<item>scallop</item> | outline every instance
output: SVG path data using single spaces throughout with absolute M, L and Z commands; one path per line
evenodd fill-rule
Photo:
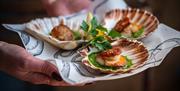
M 103 19 L 104 26 L 110 30 L 116 28 L 114 29 L 118 28 L 122 28 L 123 26 L 126 27 L 128 26 L 128 18 L 130 23 L 136 24 L 136 26 L 135 27 L 140 25 L 141 26 L 144 28 L 144 31 L 142 35 L 136 38 L 132 38 L 135 39 L 140 39 L 145 37 L 156 30 L 159 24 L 159 22 L 157 18 L 151 13 L 147 11 L 139 9 L 135 9 L 130 8 L 126 9 L 115 9 L 108 12 L 107 11 Z M 117 26 L 117 23 L 121 22 L 122 20 L 125 21 L 122 26 Z M 125 31 L 127 34 L 127 36 L 129 32 L 126 28 L 126 31 Z M 132 27 L 131 25 L 130 27 Z
M 52 45 L 65 50 L 70 50 L 75 49 L 79 45 L 85 41 L 83 39 L 75 40 L 73 38 L 71 31 L 75 31 L 80 33 L 80 35 L 83 35 L 83 31 L 80 28 L 80 26 L 81 22 L 69 20 L 67 20 L 64 18 L 42 18 L 44 19 L 39 19 L 33 20 L 26 24 L 26 29 L 25 31 L 31 35 L 37 38 L 42 39 L 42 40 L 47 42 L 51 44 L 52 44 Z M 55 33 L 52 31 L 57 30 L 54 32 L 56 32 L 60 31 L 55 29 L 63 29 L 63 31 L 58 33 L 60 33 L 60 37 L 59 35 L 58 38 L 53 34 L 52 33 L 52 32 Z M 65 33 L 64 34 L 66 35 L 63 35 L 63 32 L 67 32 Z M 63 22 L 63 24 L 59 24 L 61 23 Z M 66 38 L 61 38 L 64 37 Z
M 80 54 L 84 54 L 83 55 L 82 63 L 86 66 L 87 70 L 94 70 L 103 73 L 124 73 L 131 72 L 133 70 L 143 66 L 148 59 L 149 54 L 147 49 L 146 48 L 142 43 L 135 40 L 123 39 L 119 39 L 111 43 L 112 47 L 119 48 L 120 48 L 120 51 L 116 52 L 117 53 L 112 52 L 114 56 L 115 55 L 119 52 L 121 53 L 115 57 L 110 57 L 114 59 L 116 59 L 117 58 L 123 60 L 125 59 L 121 58 L 122 56 L 127 57 L 128 57 L 129 60 L 131 60 L 132 64 L 130 67 L 126 68 L 122 66 L 119 66 L 119 67 L 115 64 L 115 66 L 114 67 L 112 66 L 103 65 L 104 63 L 100 60 L 99 60 L 98 56 L 100 53 L 91 52 L 93 51 L 93 48 L 90 48 L 90 50 L 87 50 L 87 48 L 81 51 Z M 93 56 L 91 56 L 95 54 L 94 58 L 96 62 L 92 62 Z M 115 62 L 110 62 L 110 65 L 114 64 L 119 62 L 113 61 Z M 119 64 L 124 64 L 124 61 L 123 61 Z M 102 62 L 99 62 L 100 61 Z

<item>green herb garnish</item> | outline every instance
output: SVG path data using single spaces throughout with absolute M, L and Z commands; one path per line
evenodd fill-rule
M 97 47 L 99 51 L 102 51 L 107 49 L 111 49 L 112 47 L 110 44 L 110 42 L 106 40 L 103 36 L 99 36 L 97 37 L 96 37 L 90 41 L 90 44 L 93 46 Z
M 113 38 L 118 38 L 122 37 L 122 34 L 113 29 L 113 30 L 110 31 L 108 35 L 109 36 L 111 36 Z
M 132 33 L 132 37 L 135 38 L 137 38 L 141 36 L 144 32 L 144 27 L 141 28 L 141 29 L 136 32 Z
M 83 19 L 82 25 L 79 27 L 86 32 L 88 32 L 89 26 Z
M 102 25 L 98 25 L 97 28 L 97 29 L 102 31 L 106 33 L 107 32 L 109 31 L 104 27 Z
M 81 35 L 80 32 L 76 31 L 72 31 L 72 32 L 74 36 L 75 41 L 76 40 L 80 40 L 81 39 Z
M 89 39 L 89 44 L 96 47 L 99 51 L 101 51 L 112 48 L 112 46 L 111 46 L 109 41 L 105 38 L 106 34 L 107 34 L 107 29 L 102 26 L 103 25 L 98 24 L 97 19 L 94 17 L 93 16 L 91 20 L 88 21 L 90 22 L 84 21 L 82 23 L 81 28 L 85 33 L 85 38 L 88 39 Z M 104 34 L 105 34 L 105 35 L 101 35 Z
M 123 68 L 126 69 L 132 66 L 133 64 L 131 59 L 130 59 L 126 56 L 124 56 L 126 60 L 127 63 L 126 64 Z

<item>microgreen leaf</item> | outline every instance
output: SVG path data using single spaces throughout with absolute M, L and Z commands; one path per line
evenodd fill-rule
M 100 51 L 101 51 L 112 48 L 112 46 L 111 46 L 109 41 L 105 38 L 104 34 L 107 34 L 107 29 L 102 26 L 103 25 L 98 24 L 96 17 L 94 17 L 90 20 L 91 21 L 87 23 L 87 21 L 83 21 L 81 27 L 81 29 L 83 29 L 86 35 L 86 39 L 89 39 L 90 40 L 89 44 L 95 47 Z
M 110 31 L 108 35 L 109 36 L 111 36 L 113 38 L 122 37 L 121 33 L 118 32 L 113 29 L 113 30 Z
M 84 21 L 83 21 L 80 27 L 82 27 L 80 28 L 86 32 L 88 31 L 89 25 Z
M 91 21 L 92 30 L 96 29 L 97 25 L 98 26 L 97 20 L 94 16 Z
M 74 39 L 77 40 L 81 39 L 81 34 L 77 31 L 72 31 L 74 36 Z
M 104 27 L 102 25 L 98 25 L 97 28 L 99 30 L 103 31 L 104 32 L 108 32 L 108 30 Z
M 111 46 L 109 41 L 105 40 L 106 39 L 102 36 L 99 36 L 95 38 L 89 43 L 99 49 L 101 51 L 112 48 L 112 46 Z
M 126 60 L 127 63 L 126 64 L 123 68 L 126 69 L 132 66 L 133 64 L 131 59 L 130 59 L 126 56 L 124 56 Z
M 92 36 L 96 36 L 98 33 L 99 32 L 95 30 L 97 29 L 92 29 L 90 32 L 90 33 Z
M 143 26 L 140 30 L 134 33 L 132 33 L 132 37 L 135 38 L 137 38 L 141 36 L 144 32 L 144 28 Z

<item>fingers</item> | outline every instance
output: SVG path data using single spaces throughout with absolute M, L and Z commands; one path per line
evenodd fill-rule
M 45 84 L 53 86 L 83 86 L 84 84 L 71 85 L 63 81 L 58 72 L 58 70 L 56 66 L 47 61 L 45 61 L 35 58 L 32 59 L 34 60 L 29 61 L 27 69 L 30 69 L 27 71 L 29 71 L 28 75 L 27 75 L 25 80 L 34 84 Z
M 49 62 L 48 61 L 44 61 L 36 58 L 33 58 L 36 60 L 32 60 L 29 64 L 29 65 L 28 69 L 33 72 L 36 72 L 43 73 L 49 76 L 49 77 L 53 77 L 51 76 L 55 77 L 60 80 L 60 78 L 57 67 Z M 58 77 L 59 75 L 59 79 Z
M 62 81 L 62 79 L 60 75 L 61 74 L 58 74 L 54 72 L 53 74 L 52 72 L 51 78 L 58 81 Z
M 39 73 L 30 72 L 26 74 L 25 74 L 22 80 L 27 81 L 34 84 L 49 84 L 50 80 L 50 77 L 47 76 L 43 74 Z
M 70 85 L 63 81 L 57 81 L 52 79 L 51 81 L 50 79 L 50 83 L 49 81 L 48 85 L 55 86 L 70 86 Z
M 46 75 L 40 73 L 30 72 L 28 73 L 25 75 L 24 74 L 24 78 L 21 80 L 27 81 L 34 84 L 45 84 L 53 86 L 83 86 L 81 85 L 71 85 L 63 81 L 58 81 L 51 78 Z
M 49 84 L 47 85 L 56 86 L 84 86 L 84 84 L 80 84 L 72 85 L 67 83 L 63 81 L 61 81 L 51 80 Z

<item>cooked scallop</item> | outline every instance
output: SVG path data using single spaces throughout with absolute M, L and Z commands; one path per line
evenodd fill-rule
M 52 36 L 56 38 L 61 41 L 70 41 L 74 40 L 73 36 L 73 32 L 72 31 L 68 26 L 64 25 L 64 22 L 63 19 L 59 25 L 54 27 L 51 32 L 51 36 Z
M 104 19 L 103 18 L 104 24 L 104 26 L 109 29 L 109 30 L 114 29 L 119 32 L 125 35 L 128 35 L 126 36 L 127 38 L 131 37 L 135 39 L 140 39 L 147 36 L 148 35 L 156 30 L 159 24 L 159 22 L 157 18 L 151 13 L 147 11 L 138 9 L 133 9 L 129 8 L 127 9 L 115 9 L 110 11 L 106 13 Z M 141 35 L 137 36 L 137 33 L 134 37 L 131 35 L 139 30 L 142 30 L 143 27 L 143 33 Z
M 145 46 L 140 42 L 133 40 L 124 39 L 120 39 L 110 44 L 113 46 L 112 49 L 109 49 L 105 51 L 101 52 L 92 52 L 92 50 L 89 50 L 89 52 L 85 52 L 86 54 L 85 58 L 82 61 L 83 64 L 89 69 L 99 71 L 105 73 L 120 73 L 129 72 L 134 69 L 136 69 L 144 65 L 144 64 L 147 60 L 149 55 L 147 50 Z
M 84 42 L 84 40 L 80 38 L 81 39 L 75 40 L 73 33 L 73 32 L 77 32 L 83 35 L 82 29 L 81 31 L 80 28 L 81 21 L 67 20 L 64 18 L 46 18 L 42 19 L 39 19 L 33 20 L 25 25 L 27 29 L 25 31 L 35 37 L 43 40 L 59 48 L 66 50 L 70 50 L 74 49 L 83 42 Z

